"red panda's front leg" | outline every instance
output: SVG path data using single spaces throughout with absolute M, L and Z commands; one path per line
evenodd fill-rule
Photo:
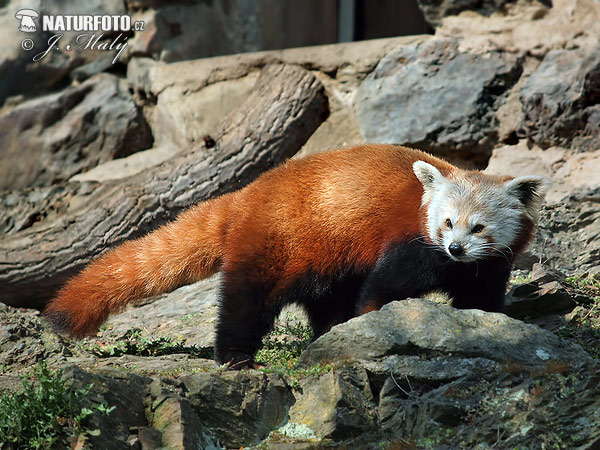
M 423 240 L 415 239 L 407 242 L 401 242 L 390 245 L 380 258 L 372 271 L 366 279 L 356 306 L 356 314 L 360 315 L 379 308 L 390 301 L 401 300 L 411 297 L 419 297 L 439 287 L 444 278 L 444 271 L 447 267 L 448 259 L 441 253 Z
M 495 257 L 479 261 L 475 263 L 455 263 L 442 287 L 452 298 L 452 306 L 461 309 L 479 309 L 490 312 L 503 312 L 507 282 L 510 276 L 512 265 L 509 261 L 501 257 Z

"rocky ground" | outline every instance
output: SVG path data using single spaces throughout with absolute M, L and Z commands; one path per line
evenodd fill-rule
M 41 81 L 33 91 L 16 82 L 0 110 L 0 391 L 21 392 L 20 377 L 33 378 L 36 385 L 64 389 L 38 366 L 61 371 L 69 389 L 87 391 L 81 400 L 90 413 L 79 421 L 57 412 L 60 440 L 49 446 L 60 447 L 74 433 L 73 446 L 108 449 L 205 448 L 597 448 L 600 444 L 600 96 L 600 4 L 594 0 L 487 2 L 486 8 L 461 12 L 446 1 L 439 7 L 423 0 L 427 19 L 435 29 L 435 36 L 419 36 L 200 59 L 156 28 L 152 45 L 176 50 L 178 62 L 155 55 L 137 35 L 137 49 L 112 67 L 95 54 L 57 54 L 41 64 L 16 64 L 25 57 L 17 52 L 0 54 L 0 74 Z M 244 128 L 241 136 L 231 134 L 232 123 L 247 126 L 248 98 L 259 89 L 263 98 L 280 92 L 265 83 L 265 73 L 284 73 L 310 83 L 308 99 L 326 98 L 313 122 L 285 122 L 285 115 L 303 116 L 282 102 L 263 115 L 274 114 L 285 137 L 294 134 L 281 157 L 299 156 L 367 141 L 389 142 L 422 148 L 464 165 L 510 175 L 541 174 L 553 180 L 533 244 L 517 262 L 507 297 L 507 315 L 453 310 L 439 295 L 395 303 L 336 327 L 312 343 L 301 310 L 287 310 L 257 356 L 267 365 L 260 371 L 231 372 L 216 367 L 211 358 L 216 317 L 218 276 L 136 304 L 110 319 L 94 337 L 75 342 L 51 333 L 35 308 L 52 294 L 50 287 L 95 255 L 81 249 L 92 238 L 97 251 L 165 222 L 187 204 L 218 192 L 207 188 L 231 172 L 228 186 L 277 162 L 268 156 L 249 172 L 218 163 L 237 139 L 261 149 L 284 148 L 277 133 L 262 141 Z M 161 192 L 156 179 L 177 172 L 171 168 L 192 167 Z M 119 226 L 83 229 L 83 219 L 97 223 L 123 213 Z M 38 237 L 49 231 L 66 239 L 59 252 Z M 7 418 L 6 397 L 0 397 L 0 443 Z M 159 191 L 156 204 L 137 186 L 141 183 Z M 108 13 L 124 8 L 122 2 L 104 2 L 99 8 Z M 144 2 L 127 2 L 125 7 L 141 15 Z M 36 401 L 19 399 L 31 416 Z M 144 13 L 160 17 L 160 3 Z M 9 32 L 3 42 L 20 43 Z M 102 200 L 111 207 L 92 209 Z M 17 0 L 4 10 L 18 10 Z

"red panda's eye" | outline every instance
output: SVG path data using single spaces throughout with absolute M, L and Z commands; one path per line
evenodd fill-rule
M 484 225 L 478 224 L 474 226 L 471 231 L 473 232 L 471 233 L 480 233 L 485 227 Z
M 452 222 L 448 217 L 445 222 L 445 225 L 450 229 L 452 229 Z

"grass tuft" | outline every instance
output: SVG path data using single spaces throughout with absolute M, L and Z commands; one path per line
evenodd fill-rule
M 37 382 L 32 383 L 21 377 L 22 389 L 16 392 L 0 392 L 0 448 L 9 450 L 24 449 L 50 449 L 71 447 L 67 441 L 71 438 L 93 434 L 97 430 L 87 430 L 85 426 L 88 418 L 95 412 L 109 414 L 114 408 L 103 403 L 85 407 L 83 403 L 91 388 L 92 384 L 82 389 L 73 389 L 62 377 L 62 370 L 52 371 L 44 363 L 40 363 L 33 371 L 33 377 Z

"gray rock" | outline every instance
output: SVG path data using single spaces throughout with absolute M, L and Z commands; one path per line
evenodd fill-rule
M 597 149 L 600 145 L 600 44 L 591 50 L 559 50 L 548 52 L 536 72 L 531 75 L 521 90 L 521 101 L 523 105 L 523 116 L 517 134 L 521 137 L 526 137 L 543 148 L 547 148 L 554 145 L 571 146 L 585 150 Z
M 425 19 L 431 26 L 436 27 L 441 24 L 441 20 L 447 16 L 456 15 L 463 11 L 471 10 L 483 15 L 489 15 L 493 12 L 499 9 L 504 5 L 515 0 L 487 0 L 482 2 L 481 0 L 418 0 L 417 2 L 424 15 Z
M 260 0 L 249 1 L 243 0 L 188 2 L 141 1 L 133 0 L 129 2 L 129 9 L 135 11 L 131 20 L 143 20 L 146 26 L 144 31 L 137 33 L 131 42 L 132 46 L 131 52 L 170 62 L 220 55 L 273 49 L 297 47 L 334 42 L 338 41 L 334 25 L 336 10 L 331 4 L 317 0 L 306 0 L 292 5 L 285 2 L 275 2 Z
M 284 424 L 289 408 L 294 400 L 286 382 L 278 375 L 266 375 L 260 372 L 224 372 L 220 373 L 201 373 L 184 376 L 180 378 L 185 387 L 186 395 L 206 430 L 227 448 L 254 445 L 265 439 L 272 430 Z
M 421 300 L 407 300 L 388 304 L 378 312 L 370 313 L 337 326 L 314 342 L 301 357 L 301 365 L 330 363 L 334 368 L 328 373 L 301 381 L 296 403 L 290 411 L 290 423 L 309 428 L 319 438 L 335 436 L 335 443 L 357 448 L 373 448 L 368 442 L 413 442 L 419 447 L 454 448 L 458 446 L 473 448 L 482 443 L 499 443 L 500 447 L 535 447 L 540 441 L 551 442 L 561 434 L 573 434 L 572 445 L 589 445 L 600 437 L 598 409 L 600 388 L 595 384 L 600 368 L 579 346 L 561 340 L 551 333 L 504 316 L 472 310 L 463 311 Z M 591 414 L 590 419 L 575 425 L 568 416 L 574 402 L 584 414 Z M 580 394 L 592 386 L 591 398 Z M 562 393 L 566 384 L 569 394 Z
M 123 312 L 113 316 L 108 320 L 106 328 L 97 340 L 115 339 L 133 328 L 143 329 L 149 337 L 163 336 L 176 340 L 182 339 L 186 346 L 207 347 L 214 345 L 215 328 L 218 312 L 218 287 L 220 283 L 220 275 L 217 275 L 190 285 L 182 287 L 170 293 L 140 301 Z
M 33 9 L 41 15 L 74 14 L 119 15 L 126 13 L 124 2 L 118 0 L 78 2 L 71 0 L 57 0 L 48 2 L 21 0 L 3 1 L 0 11 L 0 80 L 0 106 L 9 97 L 21 94 L 29 95 L 41 93 L 63 85 L 72 70 L 80 66 L 104 57 L 108 52 L 114 57 L 113 52 L 79 49 L 76 44 L 71 52 L 65 49 L 68 43 L 72 43 L 75 38 L 82 33 L 70 32 L 62 33 L 57 50 L 51 52 L 38 61 L 33 61 L 33 57 L 47 49 L 49 40 L 53 34 L 42 31 L 39 18 L 36 32 L 27 34 L 19 31 L 14 14 L 22 8 Z M 30 51 L 22 49 L 21 42 L 25 39 L 32 39 L 34 46 Z M 106 38 L 110 37 L 108 32 Z
M 512 285 L 509 292 L 506 295 L 506 306 L 505 313 L 511 317 L 520 318 L 530 318 L 557 313 L 569 313 L 576 305 L 576 301 L 566 287 L 566 277 L 559 271 L 541 263 L 534 263 L 531 272 L 531 279 L 526 283 Z
M 536 235 L 531 245 L 531 252 L 552 267 L 567 273 L 583 273 L 600 265 L 600 186 L 595 189 L 588 189 L 566 198 L 562 202 L 545 206 L 541 209 L 540 222 Z
M 100 448 L 110 450 L 114 449 L 129 448 L 127 444 L 130 434 L 130 429 L 148 426 L 145 410 L 144 399 L 146 395 L 147 387 L 151 381 L 149 378 L 133 374 L 125 373 L 116 369 L 108 369 L 94 374 L 84 371 L 78 367 L 74 366 L 65 370 L 64 377 L 72 383 L 75 388 L 80 389 L 92 384 L 93 388 L 86 400 L 97 403 L 103 402 L 116 408 L 108 415 L 94 414 L 88 425 L 89 429 L 96 429 L 100 431 L 98 435 L 89 437 L 90 448 Z
M 534 282 L 525 284 L 519 284 L 512 287 L 506 296 L 506 313 L 512 317 L 528 317 L 537 316 L 560 312 L 568 312 L 574 308 L 576 304 L 574 300 L 563 286 L 557 280 L 545 283 Z
M 211 437 L 205 434 L 203 427 L 199 419 L 188 400 L 180 398 L 172 397 L 166 399 L 154 410 L 153 425 L 162 435 L 162 444 L 170 449 L 180 449 L 182 450 L 195 448 L 204 449 L 213 449 L 222 448 L 217 446 Z
M 76 68 L 70 72 L 71 79 L 81 82 L 95 75 L 106 71 L 112 67 L 113 63 L 114 55 L 109 53 L 103 53 L 97 59 Z
M 360 126 L 366 141 L 400 144 L 419 148 L 454 159 L 471 160 L 477 164 L 484 164 L 498 139 L 496 111 L 500 99 L 517 80 L 521 72 L 521 65 L 518 57 L 502 52 L 468 53 L 458 51 L 458 41 L 436 39 L 427 42 L 401 47 L 384 57 L 373 72 L 363 81 L 355 101 Z
M 591 359 L 582 348 L 569 342 L 560 340 L 557 336 L 536 326 L 527 324 L 498 313 L 488 313 L 478 310 L 458 310 L 449 306 L 422 300 L 409 299 L 390 303 L 381 309 L 333 327 L 331 331 L 313 342 L 300 357 L 300 364 L 304 366 L 345 361 L 372 360 L 392 355 L 418 355 L 431 357 L 450 354 L 454 357 L 469 358 L 483 358 L 500 363 L 511 362 L 525 366 L 543 366 L 550 360 L 560 360 L 575 366 Z
M 101 74 L 79 85 L 68 88 L 63 91 L 26 102 L 0 118 L 0 189 L 15 189 L 36 186 L 43 186 L 65 180 L 102 162 L 127 155 L 152 145 L 152 136 L 149 128 L 127 89 L 125 82 L 113 75 Z
M 301 423 L 307 426 L 321 439 L 343 440 L 361 434 L 375 431 L 377 427 L 377 416 L 375 412 L 375 400 L 369 385 L 369 378 L 367 372 L 363 369 L 359 367 L 340 370 L 333 370 L 319 377 L 310 377 L 301 381 L 300 386 L 301 395 L 296 396 L 296 402 L 290 410 L 290 423 Z
M 482 15 L 488 16 L 501 9 L 508 3 L 512 3 L 516 0 L 423 0 L 417 0 L 418 4 L 422 11 L 426 20 L 431 26 L 436 27 L 440 25 L 443 18 L 452 15 L 457 15 L 463 11 L 473 11 Z M 552 0 L 537 0 L 549 7 L 552 7 Z M 527 0 L 528 4 L 533 1 Z

